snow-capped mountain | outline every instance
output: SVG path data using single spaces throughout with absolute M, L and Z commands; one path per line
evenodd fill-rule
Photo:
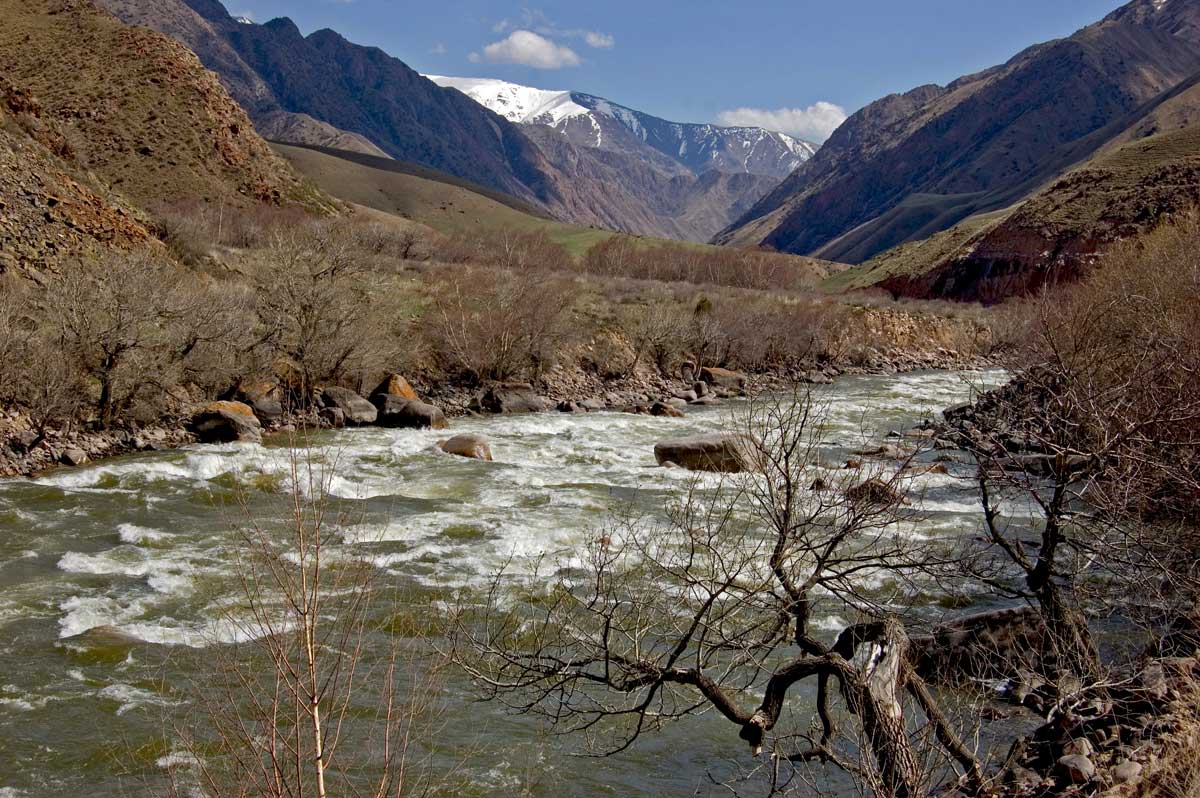
M 553 128 L 577 145 L 636 155 L 661 167 L 699 174 L 711 170 L 732 173 L 744 173 L 780 178 L 786 177 L 816 153 L 817 145 L 780 133 L 754 128 L 670 122 L 592 95 L 564 90 L 544 90 L 492 79 L 461 78 L 426 75 L 440 86 L 457 89 L 494 112 L 517 124 L 542 125 Z

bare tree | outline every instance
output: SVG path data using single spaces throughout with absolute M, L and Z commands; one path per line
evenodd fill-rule
M 367 258 L 374 251 L 387 246 L 387 238 L 343 224 L 326 223 L 302 229 L 276 232 L 253 274 L 260 287 L 256 294 L 261 343 L 272 353 L 277 366 L 294 377 L 296 399 L 305 407 L 316 386 L 379 367 L 389 357 L 389 345 L 399 338 L 399 333 L 388 326 L 396 322 L 387 311 L 386 296 L 372 290 Z
M 808 394 L 798 394 L 790 400 L 756 402 L 740 439 L 753 472 L 709 490 L 696 485 L 671 513 L 668 525 L 630 517 L 591 541 L 576 561 L 564 564 L 548 590 L 540 573 L 523 580 L 510 571 L 498 575 L 481 603 L 467 599 L 456 621 L 451 656 L 475 678 L 485 697 L 547 719 L 561 730 L 584 734 L 598 753 L 619 752 L 665 723 L 713 709 L 734 725 L 755 754 L 769 746 L 778 765 L 838 767 L 882 795 L 913 796 L 926 790 L 934 776 L 913 744 L 913 724 L 924 724 L 962 777 L 979 780 L 980 764 L 912 667 L 907 629 L 895 613 L 929 569 L 945 563 L 940 544 L 922 541 L 904 530 L 903 495 L 909 479 L 903 470 L 880 467 L 834 472 L 814 484 L 813 466 L 821 449 L 820 410 Z M 798 684 L 812 680 L 818 689 L 812 727 L 785 711 Z M 824 635 L 820 619 L 851 618 L 835 635 Z
M 240 600 L 231 604 L 225 616 L 228 641 L 213 641 L 213 669 L 195 691 L 199 713 L 176 731 L 187 754 L 171 769 L 171 793 L 183 796 L 193 786 L 214 797 L 293 798 L 334 795 L 397 798 L 426 795 L 449 780 L 449 773 L 436 774 L 428 742 L 439 730 L 439 662 L 429 655 L 423 640 L 404 641 L 389 633 L 373 612 L 381 591 L 373 567 L 338 549 L 346 526 L 355 520 L 336 514 L 327 493 L 331 474 L 292 451 L 288 504 L 277 525 L 249 523 L 238 527 L 238 545 L 234 552 L 241 589 Z

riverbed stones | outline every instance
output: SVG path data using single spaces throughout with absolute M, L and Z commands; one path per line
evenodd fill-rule
M 883 506 L 900 504 L 904 502 L 904 496 L 881 479 L 871 478 L 846 490 L 846 495 L 849 500 L 857 504 Z
M 488 462 L 493 462 L 493 456 L 487 439 L 481 435 L 475 434 L 460 434 L 440 443 L 439 448 L 445 453 L 460 457 Z
M 1096 777 L 1096 766 L 1087 756 L 1077 755 L 1066 755 L 1059 758 L 1056 763 L 1055 772 L 1056 776 L 1065 783 L 1079 785 L 1086 784 Z
M 81 466 L 88 462 L 88 456 L 82 449 L 76 448 L 68 448 L 60 455 L 60 460 L 63 464 L 75 467 Z
M 505 382 L 507 383 L 495 383 L 473 398 L 470 409 L 476 412 L 495 414 L 516 414 L 537 413 L 545 411 L 548 406 L 546 400 L 539 396 L 531 385 L 527 383 Z
M 753 460 L 753 442 L 743 435 L 723 434 L 703 434 L 662 442 L 655 446 L 655 456 L 659 466 L 673 465 L 694 471 L 721 473 L 738 473 L 750 470 Z
M 684 413 L 671 403 L 667 402 L 656 402 L 650 406 L 649 412 L 650 416 L 676 418 L 684 418 Z
M 700 380 L 712 387 L 735 392 L 744 390 L 747 379 L 745 374 L 727 369 L 712 367 L 705 367 L 700 370 Z
M 344 413 L 347 425 L 354 426 L 370 425 L 376 422 L 378 413 L 377 408 L 368 401 L 353 391 L 342 387 L 332 386 L 324 389 L 322 396 L 323 403 L 327 407 L 336 407 Z
M 445 429 L 449 426 L 443 411 L 434 405 L 418 401 L 406 400 L 399 396 L 387 395 L 375 395 L 378 426 L 393 428 L 422 429 Z
M 209 404 L 191 418 L 188 427 L 200 443 L 261 442 L 261 423 L 249 406 L 242 402 L 226 401 L 217 401 Z

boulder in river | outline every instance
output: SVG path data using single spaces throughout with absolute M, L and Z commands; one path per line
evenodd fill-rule
M 449 426 L 443 411 L 434 405 L 418 401 L 407 400 L 398 396 L 377 394 L 374 398 L 378 412 L 377 423 L 382 427 L 417 429 L 445 429 Z
M 887 505 L 900 504 L 904 502 L 904 497 L 894 488 L 879 478 L 872 478 L 850 488 L 846 491 L 846 495 L 849 500 L 858 504 L 877 505 Z
M 707 383 L 702 381 L 698 381 L 693 384 L 692 391 L 696 394 L 696 398 L 703 398 L 709 394 L 709 387 Z
M 745 375 L 739 372 L 721 368 L 707 367 L 700 370 L 700 380 L 712 387 L 736 392 L 744 390 L 747 379 Z
M 75 467 L 81 466 L 88 462 L 88 456 L 84 451 L 78 448 L 68 448 L 61 455 L 60 460 L 63 464 Z
M 347 425 L 367 425 L 375 423 L 377 419 L 377 409 L 368 401 L 353 391 L 342 387 L 332 386 L 324 389 L 322 396 L 323 403 L 327 407 L 335 407 L 343 411 Z
M 684 414 L 675 405 L 665 402 L 656 402 L 649 408 L 649 414 L 658 417 L 683 418 Z
M 529 383 L 495 383 L 472 399 L 471 410 L 478 412 L 494 414 L 518 414 L 544 412 L 549 404 L 538 395 Z
M 482 435 L 474 434 L 460 434 L 440 443 L 439 448 L 445 453 L 461 457 L 489 462 L 494 460 L 487 440 Z
M 406 378 L 398 374 L 391 374 L 381 382 L 379 386 L 371 393 L 372 399 L 377 396 L 396 396 L 411 401 L 419 401 L 419 397 Z
M 694 471 L 725 473 L 738 473 L 750 470 L 753 462 L 753 442 L 745 436 L 730 434 L 703 434 L 662 442 L 655 446 L 655 457 L 660 466 L 673 465 Z
M 250 406 L 240 402 L 228 401 L 217 401 L 209 404 L 192 417 L 188 425 L 189 429 L 201 443 L 226 443 L 239 441 L 250 442 L 261 442 L 261 424 Z

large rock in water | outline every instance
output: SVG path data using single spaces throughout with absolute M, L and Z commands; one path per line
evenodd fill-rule
M 477 412 L 496 414 L 515 414 L 544 412 L 548 406 L 546 400 L 536 394 L 532 386 L 527 383 L 497 383 L 490 386 L 472 400 L 471 409 Z
M 713 387 L 733 391 L 740 391 L 744 390 L 747 378 L 744 374 L 721 368 L 708 367 L 700 369 L 700 377 L 703 382 Z
M 494 461 L 487 439 L 477 434 L 461 434 L 439 444 L 439 448 L 445 453 L 461 457 L 489 462 Z
M 377 419 L 377 410 L 370 402 L 349 389 L 334 386 L 326 388 L 323 392 L 322 398 L 325 406 L 339 409 L 343 412 L 345 420 L 348 425 L 367 425 L 375 423 Z
M 377 412 L 377 423 L 381 426 L 392 428 L 423 429 L 447 429 L 448 423 L 442 410 L 433 405 L 418 401 L 407 400 L 395 395 L 377 394 L 373 398 Z
M 674 465 L 694 471 L 725 473 L 738 473 L 750 470 L 753 462 L 753 442 L 744 436 L 728 434 L 702 435 L 662 442 L 655 446 L 655 456 L 659 466 Z
M 408 381 L 402 376 L 398 374 L 393 374 L 385 378 L 371 394 L 372 402 L 376 396 L 396 396 L 411 401 L 419 401 L 419 397 Z
M 193 417 L 188 424 L 189 429 L 201 443 L 257 442 L 261 442 L 261 424 L 251 408 L 244 403 L 231 401 L 220 401 L 209 404 Z

